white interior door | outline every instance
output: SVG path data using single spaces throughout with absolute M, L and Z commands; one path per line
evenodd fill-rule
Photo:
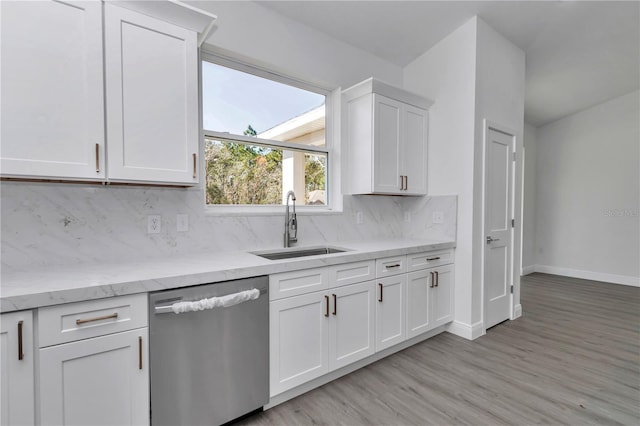
M 513 197 L 514 137 L 492 129 L 488 129 L 485 147 L 485 207 L 484 276 L 485 328 L 491 327 L 509 318 L 510 314 L 512 275 L 512 239 Z

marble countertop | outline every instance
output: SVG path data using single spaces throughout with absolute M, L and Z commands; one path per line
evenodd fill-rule
M 420 252 L 455 247 L 454 241 L 395 239 L 389 240 L 344 242 L 326 245 L 348 249 L 344 253 L 279 260 L 268 260 L 245 251 L 225 252 L 203 252 L 117 263 L 85 264 L 26 271 L 14 271 L 2 274 L 0 286 L 0 312 L 9 312 L 46 306 L 122 295 L 148 292 L 283 272 Z

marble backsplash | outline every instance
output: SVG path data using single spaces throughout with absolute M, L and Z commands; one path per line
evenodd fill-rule
M 80 263 L 115 262 L 125 259 L 141 259 L 200 251 L 241 250 L 255 250 L 282 247 L 284 208 L 282 214 L 251 216 L 211 214 L 205 212 L 202 188 L 158 188 L 15 182 L 1 182 L 0 188 L 1 232 L 1 263 L 4 271 Z M 299 245 L 312 245 L 345 241 L 396 238 L 456 240 L 457 196 L 419 197 L 365 196 L 344 196 L 343 213 L 317 214 L 298 214 L 299 230 Z M 162 231 L 158 234 L 147 234 L 147 216 L 151 214 L 162 215 Z M 188 214 L 190 229 L 186 232 L 176 232 L 176 214 Z M 433 211 L 444 212 L 444 223 L 432 224 Z M 363 212 L 363 224 L 356 224 L 356 212 Z

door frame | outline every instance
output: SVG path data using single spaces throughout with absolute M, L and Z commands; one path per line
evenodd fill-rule
M 481 259 L 480 266 L 482 334 L 486 334 L 486 318 L 485 281 L 485 237 L 486 233 L 485 224 L 486 198 L 486 150 L 488 141 L 489 131 L 493 130 L 511 137 L 516 160 L 513 165 L 512 186 L 512 204 L 511 209 L 513 217 L 516 221 L 516 226 L 511 228 L 511 283 L 514 292 L 510 296 L 510 314 L 509 319 L 513 320 L 521 316 L 522 310 L 519 300 L 520 275 L 519 270 L 520 259 L 519 252 L 520 248 L 516 249 L 516 243 L 521 244 L 516 234 L 520 232 L 522 220 L 522 210 L 519 206 L 522 196 L 518 185 L 523 182 L 519 177 L 522 170 L 522 149 L 521 136 L 513 129 L 485 118 L 483 122 L 482 171 L 481 231 L 479 243 L 482 248 L 480 252 Z

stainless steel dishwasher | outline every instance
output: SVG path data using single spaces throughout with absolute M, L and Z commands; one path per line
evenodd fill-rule
M 268 276 L 252 278 L 150 293 L 149 299 L 150 355 L 150 377 L 151 425 L 219 425 L 263 407 L 269 401 L 269 345 Z

